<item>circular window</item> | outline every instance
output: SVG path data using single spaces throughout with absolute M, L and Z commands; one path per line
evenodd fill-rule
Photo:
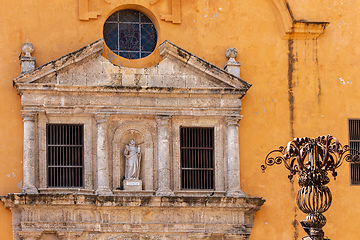
M 153 22 L 144 14 L 138 11 L 129 9 L 121 10 L 114 13 L 107 19 L 104 25 L 103 32 L 105 42 L 111 51 L 120 56 L 129 59 L 137 59 L 146 57 L 154 51 L 157 41 L 157 33 Z

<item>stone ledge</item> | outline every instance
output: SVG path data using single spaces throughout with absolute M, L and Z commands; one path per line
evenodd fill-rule
M 222 239 L 237 239 L 246 240 L 250 235 L 255 213 L 265 201 L 261 198 L 251 197 L 187 197 L 129 196 L 99 196 L 92 194 L 56 194 L 52 193 L 28 194 L 16 194 L 13 193 L 0 197 L 1 201 L 12 211 L 14 240 L 25 239 L 37 239 L 41 236 L 51 235 L 57 239 L 81 239 L 116 239 L 124 239 L 130 237 L 134 239 L 213 239 L 212 237 L 221 235 Z
M 11 193 L 6 196 L 1 196 L 0 199 L 5 205 L 8 208 L 24 205 L 49 205 L 53 206 L 68 205 L 81 205 L 117 207 L 120 206 L 137 207 L 141 206 L 146 207 L 162 207 L 166 206 L 177 207 L 217 207 L 240 208 L 257 211 L 265 201 L 264 199 L 257 197 L 222 197 L 214 196 L 210 197 L 178 196 L 122 196 L 115 195 L 111 196 L 101 196 L 93 194 L 71 193 L 45 193 L 33 194 Z
M 102 86 L 90 86 L 72 85 L 74 86 L 67 85 L 45 84 L 30 84 L 24 83 L 20 85 L 16 84 L 16 86 L 20 92 L 26 93 L 26 91 L 36 91 L 48 93 L 53 93 L 53 91 L 60 92 L 65 92 L 69 93 L 74 92 L 76 93 L 81 92 L 85 93 L 87 92 L 91 93 L 95 92 L 100 93 L 112 93 L 137 94 L 141 93 L 146 94 L 187 94 L 212 94 L 216 96 L 216 94 L 222 95 L 225 94 L 230 94 L 245 95 L 247 89 L 239 88 L 211 87 L 205 88 L 167 87 L 162 87 L 130 86 L 118 86 L 114 85 Z

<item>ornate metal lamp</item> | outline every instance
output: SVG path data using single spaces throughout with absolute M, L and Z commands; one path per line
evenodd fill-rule
M 306 218 L 300 222 L 307 235 L 303 240 L 324 240 L 324 233 L 322 229 L 326 223 L 326 219 L 323 213 L 329 209 L 332 201 L 332 196 L 330 190 L 326 185 L 331 181 L 328 175 L 330 171 L 335 180 L 337 174 L 336 169 L 341 166 L 344 161 L 358 163 L 360 162 L 359 154 L 358 150 L 350 149 L 348 145 L 342 146 L 337 139 L 329 135 L 326 136 L 320 136 L 314 139 L 306 138 L 296 138 L 288 143 L 285 148 L 281 146 L 277 149 L 272 151 L 266 156 L 265 164 L 260 167 L 264 171 L 269 166 L 284 163 L 285 167 L 291 172 L 287 177 L 291 180 L 294 175 L 298 174 L 298 183 L 300 187 L 296 199 L 297 205 L 301 211 L 307 214 Z

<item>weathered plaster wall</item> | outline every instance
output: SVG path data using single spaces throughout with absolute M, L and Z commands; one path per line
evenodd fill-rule
M 182 0 L 180 24 L 162 21 L 159 15 L 169 11 L 168 2 L 163 0 L 152 6 L 149 0 L 110 0 L 109 4 L 103 0 L 89 0 L 91 10 L 101 10 L 97 19 L 80 22 L 78 12 L 78 1 L 72 0 L 39 1 L 1 0 L 0 14 L 0 110 L 0 196 L 12 192 L 20 192 L 22 177 L 22 123 L 20 113 L 20 99 L 12 85 L 12 79 L 20 74 L 19 56 L 22 44 L 28 40 L 36 47 L 33 56 L 37 58 L 37 67 L 82 47 L 102 37 L 102 24 L 115 8 L 125 4 L 135 4 L 137 8 L 146 9 L 154 14 L 160 34 L 159 44 L 166 39 L 221 68 L 226 62 L 225 52 L 228 47 L 236 47 L 239 52 L 238 61 L 242 63 L 241 77 L 254 85 L 243 100 L 242 118 L 239 129 L 242 190 L 248 195 L 264 197 L 267 201 L 256 216 L 252 239 L 301 239 L 305 234 L 295 221 L 306 217 L 295 208 L 295 195 L 298 189 L 296 181 L 289 184 L 284 166 L 276 166 L 268 169 L 266 174 L 261 173 L 260 166 L 269 151 L 287 143 L 294 136 L 314 136 L 331 133 L 344 143 L 348 142 L 347 119 L 360 117 L 360 112 L 356 102 L 359 97 L 357 76 L 360 69 L 359 54 L 360 2 L 352 0 L 313 1 L 309 0 L 288 0 L 295 18 L 316 21 L 329 21 L 330 25 L 317 40 L 283 40 L 283 24 L 276 7 L 283 2 L 279 0 L 255 0 L 249 1 L 227 0 L 208 0 L 204 1 Z M 360 197 L 359 187 L 349 187 L 349 167 L 346 163 L 340 170 L 338 179 L 330 184 L 334 199 L 332 207 L 325 215 L 329 219 L 324 231 L 332 239 L 353 239 L 358 236 L 357 228 L 360 209 L 354 207 Z M 0 230 L 2 239 L 11 239 L 11 212 L 0 206 Z M 152 65 L 161 60 L 155 52 L 152 57 L 141 61 L 121 61 L 123 65 L 138 67 Z
M 312 1 L 306 0 L 300 1 L 290 0 L 289 4 L 296 19 L 305 19 L 311 21 L 327 21 L 331 23 L 318 39 L 298 40 L 287 40 L 287 50 L 282 53 L 287 54 L 288 61 L 287 68 L 281 71 L 287 71 L 286 78 L 280 81 L 288 95 L 285 109 L 269 101 L 258 101 L 257 105 L 267 109 L 262 119 L 264 127 L 260 134 L 252 125 L 252 118 L 244 117 L 240 131 L 240 141 L 253 132 L 257 132 L 257 138 L 252 143 L 241 141 L 240 151 L 247 147 L 247 151 L 241 151 L 242 182 L 245 193 L 257 195 L 260 191 L 267 201 L 255 220 L 253 239 L 261 239 L 267 233 L 269 237 L 276 236 L 281 239 L 300 239 L 304 234 L 300 226 L 294 227 L 294 219 L 300 220 L 304 219 L 304 214 L 288 203 L 289 199 L 294 199 L 298 188 L 296 178 L 294 183 L 289 183 L 283 165 L 267 169 L 267 174 L 259 174 L 254 182 L 251 176 L 258 168 L 253 162 L 263 160 L 265 152 L 287 143 L 286 137 L 291 139 L 292 135 L 296 137 L 324 135 L 330 133 L 339 138 L 342 143 L 348 143 L 348 118 L 359 118 L 358 99 L 358 53 L 360 49 L 357 43 L 359 24 L 359 18 L 356 14 L 360 7 L 358 1 Z M 360 196 L 359 187 L 354 186 L 350 187 L 349 181 L 349 165 L 344 163 L 336 180 L 331 179 L 329 186 L 333 194 L 333 203 L 331 207 L 325 214 L 328 220 L 324 230 L 327 236 L 332 239 L 352 239 L 358 235 L 356 226 L 358 226 L 360 210 L 353 205 Z M 244 108 L 243 113 L 246 116 L 253 114 L 251 108 Z M 250 91 L 242 103 L 247 106 L 249 98 L 254 92 Z M 268 96 L 271 90 L 265 90 L 260 96 Z M 260 84 L 250 81 L 254 86 L 253 90 Z M 269 76 L 271 82 L 276 80 Z M 285 118 L 288 124 L 283 125 Z M 293 216 L 290 220 L 289 212 Z M 247 162 L 243 159 L 252 159 Z

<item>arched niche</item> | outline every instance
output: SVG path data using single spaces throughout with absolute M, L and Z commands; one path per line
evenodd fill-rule
M 139 177 L 142 182 L 142 190 L 150 191 L 154 190 L 154 146 L 151 134 L 149 130 L 145 126 L 139 122 L 135 122 L 126 122 L 119 126 L 114 133 L 112 144 L 112 153 L 113 175 L 113 189 L 116 190 L 122 188 L 122 180 L 125 174 L 125 159 L 124 155 L 125 145 L 128 144 L 131 139 L 135 139 L 136 146 L 140 146 L 141 152 L 140 175 Z

